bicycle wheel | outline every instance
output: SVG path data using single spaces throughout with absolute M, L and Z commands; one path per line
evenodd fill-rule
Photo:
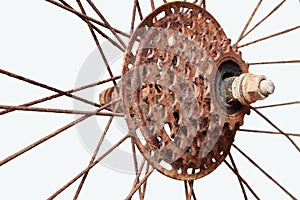
M 274 2 L 244 2 L 230 1 L 225 3 L 207 2 L 175 3 L 163 1 L 128 1 L 105 3 L 99 1 L 75 2 L 49 1 L 60 9 L 46 2 L 34 3 L 20 2 L 17 7 L 9 1 L 2 9 L 2 19 L 1 56 L 1 134 L 0 172 L 1 176 L 1 197 L 10 199 L 25 198 L 54 198 L 69 199 L 75 197 L 81 199 L 94 199 L 99 198 L 120 199 L 129 198 L 135 190 L 133 199 L 197 199 L 218 199 L 222 197 L 234 199 L 298 199 L 300 195 L 297 185 L 300 162 L 298 157 L 299 149 L 299 139 L 297 119 L 299 93 L 297 89 L 297 64 L 299 60 L 296 44 L 298 40 L 298 18 L 299 3 L 282 1 Z M 160 19 L 166 17 L 159 15 L 158 9 L 168 12 L 167 17 L 171 17 L 177 13 L 188 16 L 191 11 L 200 13 L 204 16 L 212 16 L 223 30 L 226 37 L 231 38 L 233 48 L 238 40 L 237 49 L 242 52 L 242 59 L 249 63 L 249 73 L 262 74 L 271 79 L 276 84 L 276 92 L 269 97 L 251 105 L 251 114 L 245 116 L 243 126 L 239 127 L 234 138 L 234 146 L 230 145 L 230 154 L 210 171 L 196 177 L 181 172 L 169 173 L 155 165 L 147 155 L 152 153 L 141 146 L 145 134 L 137 138 L 126 134 L 127 125 L 119 108 L 103 104 L 119 102 L 118 94 L 111 95 L 108 91 L 100 103 L 97 96 L 106 89 L 122 83 L 138 79 L 139 75 L 125 74 L 123 68 L 130 64 L 137 66 L 142 64 L 122 62 L 126 51 L 135 54 L 128 46 L 133 39 L 128 37 L 146 24 L 153 27 L 159 27 Z M 101 136 L 105 136 L 97 157 L 90 161 Z M 74 12 L 70 6 L 74 7 L 79 20 L 70 14 L 66 14 L 61 8 Z M 105 152 L 121 140 L 122 144 L 106 156 Z M 126 89 L 117 86 L 124 93 L 120 95 L 123 103 Z M 188 166 L 194 169 L 190 174 L 196 174 L 197 167 Z M 132 144 L 137 145 L 134 149 L 137 153 L 132 153 Z M 96 129 L 91 128 L 90 123 L 96 123 Z M 138 173 L 140 166 L 144 166 L 141 174 Z M 142 116 L 144 111 L 133 113 Z M 146 40 L 142 40 L 143 45 L 149 45 Z M 202 164 L 202 171 L 209 167 Z M 144 22 L 150 19 L 154 25 Z M 133 155 L 137 156 L 137 163 L 134 162 Z M 145 174 L 149 175 L 149 180 L 144 179 Z M 77 92 L 70 90 L 75 85 Z M 99 48 L 94 49 L 95 41 Z M 263 173 L 257 166 L 264 168 Z M 101 160 L 103 153 L 106 159 Z M 237 169 L 240 176 L 235 175 Z M 99 163 L 92 162 L 98 159 Z M 130 101 L 127 106 L 129 111 Z M 156 121 L 153 126 L 158 126 Z

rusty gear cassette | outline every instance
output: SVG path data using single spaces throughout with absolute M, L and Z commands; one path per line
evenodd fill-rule
M 196 5 L 185 2 L 174 2 L 166 4 L 152 12 L 138 27 L 131 38 L 125 56 L 122 74 L 121 95 L 125 116 L 130 132 L 134 136 L 136 144 L 143 155 L 156 169 L 165 175 L 180 180 L 192 180 L 200 178 L 208 174 L 217 168 L 228 154 L 237 130 L 243 123 L 244 115 L 249 112 L 249 107 L 229 98 L 227 84 L 232 84 L 232 78 L 248 72 L 248 65 L 242 60 L 241 53 L 231 45 L 222 28 L 214 18 L 204 9 Z

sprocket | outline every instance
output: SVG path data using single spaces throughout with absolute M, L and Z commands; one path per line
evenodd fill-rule
M 241 53 L 231 45 L 223 30 L 216 20 L 204 9 L 196 5 L 185 2 L 174 2 L 166 4 L 152 12 L 138 27 L 131 38 L 124 60 L 121 89 L 122 93 L 123 110 L 130 131 L 135 137 L 135 141 L 140 151 L 151 164 L 162 173 L 170 177 L 181 180 L 192 180 L 200 178 L 208 174 L 217 168 L 229 153 L 236 131 L 243 123 L 244 115 L 249 112 L 249 106 L 241 104 L 237 101 L 227 101 L 225 87 L 230 78 L 248 72 L 248 65 L 242 60 Z

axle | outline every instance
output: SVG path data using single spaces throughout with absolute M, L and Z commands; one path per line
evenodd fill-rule
M 224 80 L 225 87 L 227 99 L 228 102 L 235 100 L 238 100 L 241 104 L 245 105 L 249 105 L 259 100 L 262 100 L 266 98 L 271 94 L 273 94 L 275 87 L 273 82 L 262 75 L 254 75 L 250 73 L 245 73 L 235 77 L 231 77 Z M 104 105 L 120 97 L 119 96 L 113 87 L 112 87 L 105 90 L 100 94 L 99 98 L 101 105 Z M 117 108 L 117 112 L 121 112 L 121 108 Z M 117 85 L 120 87 L 120 84 Z M 110 107 L 109 108 L 111 111 Z

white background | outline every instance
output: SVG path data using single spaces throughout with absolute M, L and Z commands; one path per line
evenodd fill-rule
M 0 5 L 0 68 L 7 70 L 64 90 L 74 88 L 76 79 L 82 65 L 86 59 L 95 48 L 92 38 L 86 25 L 77 17 L 44 1 L 2 1 Z M 0 199 L 45 199 L 87 166 L 90 156 L 79 138 L 75 128 L 71 128 L 55 138 L 7 164 L 0 168 Z M 276 179 L 297 197 L 300 198 L 299 180 L 300 176 L 299 170 L 300 166 L 299 152 L 283 137 L 279 135 L 267 135 L 251 133 L 237 133 L 236 144 L 243 149 Z M 42 113 L 15 112 L 0 117 L 0 156 L 1 160 L 46 135 L 74 120 L 73 115 L 46 114 Z M 81 199 L 124 199 L 129 192 L 134 176 L 129 174 L 118 172 L 100 164 L 91 171 L 81 195 Z M 300 100 L 299 83 L 299 64 L 253 66 L 250 71 L 257 74 L 264 74 L 276 83 L 276 92 L 269 99 L 257 104 L 261 105 Z M 244 59 L 249 62 L 277 60 L 299 59 L 299 30 L 294 32 L 247 47 L 242 49 Z M 224 29 L 228 37 L 235 41 L 255 6 L 256 1 L 207 1 L 207 8 L 219 22 Z M 229 169 L 223 164 L 210 175 L 195 182 L 194 189 L 199 199 L 242 199 L 242 194 L 237 179 Z M 0 75 L 0 104 L 17 105 L 53 94 L 52 92 Z M 299 2 L 295 0 L 288 0 L 285 5 L 246 39 L 242 43 L 256 39 L 298 25 L 300 20 L 299 9 Z M 233 151 L 233 153 L 241 173 L 262 199 L 290 199 L 241 156 Z M 146 199 L 154 200 L 161 199 L 184 199 L 183 183 L 165 177 L 156 172 L 149 180 Z M 131 18 L 132 2 L 128 0 L 112 1 L 97 0 L 95 2 L 112 25 L 127 32 Z M 299 133 L 299 106 L 289 106 L 285 107 L 261 110 L 282 129 L 287 132 Z M 255 114 L 251 113 L 246 119 L 244 128 L 271 130 L 275 130 Z M 37 106 L 42 107 L 47 107 L 73 109 L 73 100 L 63 97 Z M 256 22 L 268 13 L 279 1 L 264 1 L 254 20 Z M 78 184 L 77 181 L 57 199 L 71 199 Z M 143 1 L 144 15 L 149 12 L 149 2 Z M 121 148 L 126 149 L 130 144 L 125 142 Z M 108 134 L 119 134 L 115 130 Z M 300 145 L 299 137 L 294 139 Z M 250 199 L 254 198 L 249 194 Z

